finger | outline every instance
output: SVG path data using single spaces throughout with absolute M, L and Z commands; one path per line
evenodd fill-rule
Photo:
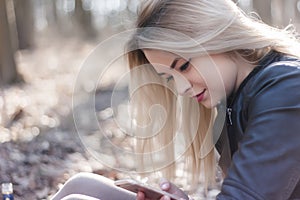
M 162 196 L 160 200 L 171 200 L 170 197 L 166 196 Z
M 171 188 L 171 184 L 167 179 L 163 178 L 162 178 L 160 182 L 160 188 L 165 191 L 167 191 Z
M 164 191 L 168 192 L 168 193 L 176 195 L 180 197 L 183 197 L 183 199 L 188 199 L 187 195 L 178 187 L 166 179 L 164 178 L 162 178 L 160 182 L 160 188 Z
M 145 197 L 144 193 L 139 191 L 139 193 L 138 191 L 136 198 L 137 196 L 136 200 L 145 200 Z

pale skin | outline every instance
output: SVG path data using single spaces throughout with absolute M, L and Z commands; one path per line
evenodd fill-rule
M 226 53 L 206 55 L 202 55 L 194 57 L 185 57 L 185 58 L 170 52 L 160 50 L 144 49 L 143 51 L 147 59 L 152 65 L 157 73 L 168 80 L 176 82 L 175 83 L 178 94 L 194 98 L 202 105 L 208 108 L 214 108 L 219 102 L 227 97 L 232 93 L 237 90 L 239 86 L 242 82 L 253 69 L 255 66 L 236 56 L 231 53 Z M 160 188 L 165 191 L 178 196 L 183 199 L 188 199 L 187 195 L 181 190 L 173 184 L 165 180 L 160 183 Z M 137 196 L 137 200 L 152 200 L 150 199 L 146 199 L 143 193 L 139 192 Z M 171 198 L 164 196 L 159 200 L 168 200 Z
M 168 79 L 172 79 L 175 83 L 179 95 L 186 95 L 192 98 L 199 94 L 203 93 L 203 97 L 199 103 L 203 104 L 205 107 L 210 108 L 214 107 L 219 102 L 238 88 L 238 87 L 244 79 L 252 70 L 255 66 L 250 64 L 239 58 L 228 53 L 208 55 L 203 55 L 196 57 L 190 57 L 183 58 L 175 54 L 166 51 L 145 49 L 144 53 L 147 59 L 152 65 L 158 74 Z M 171 67 L 174 60 L 178 60 L 175 65 Z
M 181 190 L 176 186 L 170 182 L 164 179 L 163 178 L 159 184 L 161 189 L 167 192 L 175 195 L 181 198 L 180 199 L 180 200 L 184 200 L 189 199 L 187 195 Z M 137 196 L 137 200 L 152 200 L 154 199 L 145 198 L 144 193 L 142 192 L 138 192 Z M 166 196 L 162 196 L 160 200 L 170 200 L 170 197 Z

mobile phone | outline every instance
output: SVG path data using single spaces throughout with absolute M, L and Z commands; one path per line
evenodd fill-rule
M 130 179 L 121 179 L 123 180 L 118 180 L 114 182 L 116 186 L 118 186 L 125 189 L 133 192 L 136 193 L 140 191 L 144 193 L 146 198 L 155 199 L 159 200 L 161 197 L 165 195 L 170 197 L 171 199 L 172 200 L 178 200 L 181 198 L 177 196 L 161 190 L 143 183 Z

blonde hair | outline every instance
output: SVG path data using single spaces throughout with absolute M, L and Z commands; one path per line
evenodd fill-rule
M 265 24 L 259 20 L 246 15 L 237 5 L 230 0 L 148 0 L 142 3 L 136 26 L 138 29 L 128 44 L 128 59 L 130 68 L 133 69 L 149 63 L 142 51 L 145 48 L 161 49 L 181 55 L 196 55 L 232 52 L 250 62 L 255 63 L 271 50 L 297 56 L 300 51 L 300 47 L 294 31 L 291 27 L 281 30 Z M 189 141 L 184 144 L 189 144 L 184 154 L 186 161 L 186 170 L 192 173 L 193 184 L 197 183 L 202 167 L 207 184 L 214 182 L 216 166 L 214 148 L 208 149 L 203 158 L 198 155 L 203 155 L 200 151 L 206 137 L 213 146 L 212 126 L 216 113 L 215 109 L 208 109 L 190 99 L 183 98 L 183 103 L 179 104 L 175 94 L 168 88 L 163 86 L 164 82 L 156 74 L 150 65 L 132 74 L 132 85 L 141 84 L 144 80 L 155 79 L 163 84 L 147 84 L 132 93 L 132 104 L 135 111 L 133 115 L 137 123 L 154 127 L 156 123 L 161 123 L 162 118 L 158 112 L 156 117 L 150 117 L 148 112 L 153 105 L 158 104 L 164 107 L 167 117 L 156 135 L 150 138 L 137 141 L 137 151 L 142 152 L 150 152 L 154 149 L 160 149 L 169 143 L 179 130 L 175 125 L 178 119 L 183 120 L 182 127 L 183 137 Z M 165 149 L 165 159 L 175 161 L 174 144 Z M 174 175 L 176 166 L 171 162 L 166 162 L 164 170 L 168 172 L 170 176 Z M 147 127 L 147 129 L 137 128 L 137 132 L 142 131 L 145 136 L 155 129 Z M 142 159 L 139 166 L 144 166 L 146 161 Z M 177 112 L 177 105 L 181 105 L 181 112 Z M 200 121 L 193 120 L 193 116 L 197 116 L 197 113 L 201 115 L 195 118 Z M 196 134 L 192 129 L 196 127 Z

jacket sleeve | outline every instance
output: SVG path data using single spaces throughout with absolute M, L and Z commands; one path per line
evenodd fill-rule
M 300 179 L 300 69 L 296 67 L 284 66 L 276 66 L 276 74 L 274 69 L 267 69 L 255 82 L 252 87 L 247 89 L 255 90 L 255 95 L 250 98 L 247 110 L 248 114 L 248 122 L 238 149 L 234 154 L 232 158 L 232 162 L 228 172 L 228 176 L 224 180 L 222 187 L 221 192 L 217 197 L 218 200 L 233 199 L 241 200 L 264 199 L 270 199 L 274 200 L 281 199 L 288 199 L 291 195 Z

